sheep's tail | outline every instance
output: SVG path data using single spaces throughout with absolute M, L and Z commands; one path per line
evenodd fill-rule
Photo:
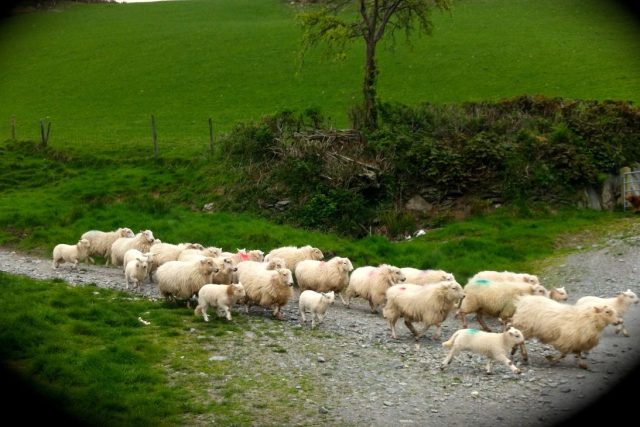
M 461 331 L 456 331 L 451 337 L 450 339 L 442 343 L 442 345 L 443 347 L 448 349 L 452 347 L 460 332 Z

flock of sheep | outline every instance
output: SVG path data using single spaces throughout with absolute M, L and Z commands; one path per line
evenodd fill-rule
M 627 290 L 610 299 L 586 295 L 573 304 L 566 304 L 567 294 L 564 288 L 547 289 L 540 284 L 537 276 L 523 273 L 484 271 L 473 276 L 463 288 L 450 273 L 440 270 L 425 270 L 387 265 L 354 267 L 348 258 L 334 257 L 326 262 L 320 249 L 309 246 L 300 247 L 290 246 L 274 249 L 265 255 L 261 250 L 239 250 L 233 253 L 195 243 L 168 244 L 155 239 L 150 229 L 135 234 L 128 227 L 109 232 L 94 230 L 84 233 L 76 245 L 58 244 L 53 251 L 53 269 L 63 263 L 94 262 L 93 256 L 105 257 L 107 265 L 122 266 L 127 288 L 140 286 L 146 279 L 156 284 L 163 297 L 172 300 L 190 300 L 197 296 L 198 304 L 194 312 L 208 321 L 208 307 L 216 308 L 231 321 L 231 307 L 237 304 L 245 305 L 247 313 L 253 305 L 270 309 L 275 317 L 283 318 L 281 310 L 293 295 L 294 277 L 300 291 L 298 305 L 301 321 L 306 322 L 306 313 L 311 312 L 312 329 L 322 321 L 336 294 L 347 308 L 355 297 L 367 300 L 373 314 L 380 308 L 389 325 L 392 338 L 397 339 L 395 325 L 400 318 L 418 341 L 432 325 L 436 328 L 432 339 L 440 339 L 442 324 L 454 311 L 462 326 L 442 346 L 450 350 L 440 366 L 444 370 L 458 352 L 465 350 L 484 355 L 488 360 L 486 371 L 490 374 L 492 361 L 502 362 L 515 374 L 521 373 L 510 358 L 519 348 L 523 362 L 528 358 L 525 341 L 534 338 L 557 349 L 561 353 L 551 360 L 558 360 L 571 353 L 575 354 L 579 367 L 587 369 L 584 354 L 596 346 L 605 327 L 610 324 L 618 326 L 614 332 L 629 336 L 623 325 L 623 315 L 631 304 L 637 304 L 639 300 L 634 292 Z M 492 332 L 482 316 L 498 318 L 503 326 L 503 332 Z M 483 330 L 468 328 L 467 315 L 473 313 Z M 418 333 L 413 322 L 423 323 L 424 329 Z

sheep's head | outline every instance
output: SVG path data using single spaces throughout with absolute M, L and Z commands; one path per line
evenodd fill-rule
M 232 258 L 228 257 L 225 257 L 222 259 L 223 263 L 223 269 L 226 271 L 231 271 L 235 272 L 237 271 L 237 267 L 234 262 Z
M 538 277 L 534 275 L 526 274 L 522 274 L 522 278 L 525 283 L 528 283 L 534 285 L 539 285 L 540 283 Z
M 508 338 L 511 341 L 515 344 L 520 344 L 524 342 L 524 337 L 521 331 L 513 327 L 509 326 L 508 327 L 508 328 L 504 333 Z
M 560 287 L 562 288 L 553 288 L 550 292 L 550 296 L 553 300 L 558 301 L 565 301 L 568 299 L 568 295 L 564 287 Z
M 249 258 L 249 259 L 253 261 L 260 262 L 264 261 L 264 252 L 260 250 L 252 250 L 248 252 Z
M 271 270 L 280 269 L 286 268 L 286 262 L 282 258 L 273 256 L 275 257 L 271 257 L 269 261 L 267 261 L 266 268 L 267 270 Z
M 136 269 L 140 269 L 146 271 L 148 270 L 149 265 L 147 260 L 143 258 L 136 258 Z
M 348 273 L 352 271 L 353 271 L 353 267 L 349 259 L 347 258 L 336 257 L 331 260 L 331 261 L 337 264 L 339 268 L 339 270 Z
M 320 260 L 324 259 L 324 255 L 320 249 L 316 248 L 311 248 L 311 252 L 310 254 L 312 259 L 316 260 Z
M 122 228 L 118 229 L 119 235 L 120 237 L 124 237 L 131 238 L 135 237 L 135 235 L 131 229 L 124 227 L 126 228 Z
M 209 257 L 207 257 L 196 261 L 198 262 L 202 272 L 206 275 L 209 275 L 217 273 L 220 271 L 214 259 Z
M 281 268 L 283 269 L 278 269 L 276 270 L 279 275 L 280 275 L 282 282 L 289 286 L 293 286 L 293 278 L 290 270 L 286 268 Z
M 77 244 L 78 247 L 80 248 L 84 248 L 88 249 L 90 246 L 90 241 L 86 239 L 80 239 Z
M 548 297 L 549 295 L 548 291 L 542 285 L 536 284 L 531 284 L 531 294 L 534 295 L 538 295 Z
M 146 230 L 142 231 L 142 229 L 140 232 L 144 237 L 147 242 L 152 243 L 155 241 L 153 234 L 151 230 Z
M 594 312 L 604 320 L 608 324 L 618 325 L 623 323 L 623 319 L 619 317 L 617 311 L 613 308 L 607 305 L 597 306 L 593 307 Z
M 635 303 L 633 304 L 638 304 L 639 300 L 638 296 L 632 291 L 629 289 L 626 291 L 620 293 L 628 304 Z
M 460 300 L 465 297 L 464 290 L 460 284 L 454 281 L 443 281 L 445 282 L 440 282 L 442 286 L 446 289 L 451 299 L 455 301 Z
M 220 257 L 222 253 L 222 249 L 221 248 L 213 247 L 208 247 L 204 249 L 203 250 L 203 255 L 209 257 Z
M 246 292 L 244 286 L 240 283 L 236 283 L 238 284 L 232 284 L 228 287 L 232 292 L 233 297 L 236 299 L 243 298 L 246 294 Z
M 335 295 L 334 291 L 329 291 L 331 292 L 321 293 L 322 297 L 322 298 L 326 300 L 328 304 L 333 304 L 335 300 Z

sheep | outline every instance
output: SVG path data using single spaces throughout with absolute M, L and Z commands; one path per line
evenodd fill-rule
M 629 289 L 626 291 L 620 292 L 617 296 L 610 298 L 603 298 L 592 296 L 584 296 L 577 300 L 576 305 L 589 305 L 594 306 L 603 305 L 607 305 L 615 309 L 621 320 L 631 304 L 636 304 L 640 301 L 637 295 Z M 617 335 L 621 332 L 625 337 L 629 337 L 629 333 L 625 327 L 623 321 L 616 327 L 615 332 Z
M 318 292 L 311 290 L 304 290 L 300 295 L 298 303 L 299 305 L 299 313 L 301 317 L 301 323 L 306 323 L 305 311 L 310 311 L 312 315 L 311 324 L 311 328 L 315 330 L 316 322 L 321 323 L 323 322 L 328 306 L 333 304 L 335 300 L 335 295 L 334 291 L 326 292 Z
M 283 318 L 281 307 L 287 304 L 288 300 L 293 296 L 293 281 L 291 271 L 285 268 L 281 269 L 269 270 L 258 268 L 247 270 L 243 278 L 243 286 L 245 287 L 246 295 L 242 303 L 246 305 L 246 312 L 248 313 L 252 305 L 256 305 L 267 308 L 273 308 L 273 315 L 279 319 Z
M 515 303 L 516 307 L 515 313 L 511 321 L 513 326 L 522 332 L 525 340 L 535 338 L 542 343 L 549 344 L 559 351 L 561 355 L 548 359 L 555 362 L 574 352 L 580 368 L 587 369 L 587 363 L 583 358 L 582 353 L 590 350 L 598 344 L 602 330 L 609 324 L 617 325 L 621 322 L 615 309 L 607 305 L 593 306 L 587 304 L 575 305 L 563 304 L 540 295 L 526 295 L 518 298 Z M 521 354 L 524 361 L 528 361 L 528 354 L 524 342 L 519 345 Z M 515 347 L 512 352 L 516 351 Z
M 499 272 L 495 271 L 482 271 L 476 274 L 468 281 L 473 281 L 477 279 L 484 279 L 492 281 L 511 281 L 509 282 L 520 281 L 535 285 L 540 283 L 539 279 L 536 275 L 532 275 L 527 273 L 516 273 L 508 271 Z
M 236 265 L 237 269 L 236 276 L 238 282 L 244 282 L 243 277 L 247 274 L 252 274 L 250 270 L 256 269 L 269 270 L 273 270 L 281 268 L 286 268 L 286 264 L 284 260 L 280 258 L 276 257 L 272 257 L 269 261 L 257 262 L 259 261 L 244 261 Z
M 247 261 L 253 261 L 262 262 L 264 259 L 264 252 L 260 250 L 254 250 L 238 249 L 236 253 L 226 252 L 222 252 L 220 256 L 231 257 L 234 263 L 237 264 Z
M 442 343 L 442 347 L 450 349 L 443 361 L 441 365 L 441 369 L 445 369 L 451 362 L 452 358 L 461 351 L 465 350 L 486 356 L 488 360 L 486 367 L 486 374 L 492 374 L 491 369 L 492 361 L 502 362 L 515 374 L 520 374 L 521 370 L 514 365 L 508 355 L 515 346 L 524 342 L 524 338 L 521 332 L 515 328 L 511 327 L 501 333 L 496 333 L 480 331 L 476 329 L 460 329 L 455 332 L 450 339 Z
M 412 284 L 404 284 L 392 286 L 386 291 L 387 302 L 383 310 L 383 316 L 388 321 L 393 339 L 397 339 L 395 324 L 400 317 L 404 317 L 404 323 L 417 340 L 423 336 L 431 325 L 437 326 L 432 339 L 440 339 L 441 333 L 441 326 L 460 299 L 464 298 L 464 291 L 458 282 L 444 281 L 437 284 L 427 286 Z M 417 332 L 411 322 L 422 322 L 425 327 L 421 334 Z
M 483 316 L 487 315 L 500 318 L 504 325 L 512 317 L 515 310 L 514 300 L 517 296 L 527 294 L 547 296 L 548 292 L 542 285 L 526 283 L 522 281 L 513 282 L 509 281 L 495 281 L 487 279 L 472 279 L 465 287 L 465 297 L 462 302 L 456 315 L 460 320 L 463 329 L 468 327 L 466 315 L 472 313 L 476 313 L 476 319 L 484 331 L 491 332 L 490 328 L 484 320 Z
M 217 265 L 219 270 L 218 272 L 213 274 L 211 280 L 211 284 L 225 284 L 238 283 L 235 277 L 237 273 L 237 267 L 231 257 L 216 257 L 218 258 L 213 258 Z
M 194 258 L 195 257 L 202 256 L 216 258 L 220 257 L 222 254 L 222 249 L 215 247 L 208 247 L 201 249 L 185 249 L 181 251 L 179 255 L 177 260 L 182 261 L 186 261 Z
M 149 230 L 141 231 L 132 238 L 128 237 L 121 237 L 114 241 L 109 252 L 111 263 L 118 266 L 123 264 L 124 255 L 127 250 L 134 248 L 139 250 L 143 253 L 149 252 L 154 242 L 154 237 L 152 231 Z
M 148 271 L 149 265 L 146 258 L 139 257 L 128 261 L 126 265 L 125 270 L 126 289 L 129 289 L 129 283 L 133 283 L 134 288 L 138 288 L 140 285 L 148 275 Z
M 345 306 L 350 307 L 350 302 L 352 297 L 360 297 L 368 301 L 372 313 L 377 313 L 378 307 L 384 304 L 386 299 L 386 292 L 389 287 L 395 284 L 405 281 L 405 277 L 398 267 L 382 264 L 377 267 L 369 266 L 359 267 L 352 272 L 349 281 L 345 294 L 347 302 Z
M 73 263 L 73 267 L 78 268 L 78 263 L 81 261 L 85 261 L 89 258 L 90 246 L 90 241 L 87 239 L 80 239 L 75 245 L 61 244 L 57 244 L 54 248 L 52 254 L 52 268 L 57 269 L 61 263 Z
M 454 275 L 443 270 L 434 270 L 430 269 L 424 270 L 408 267 L 400 268 L 400 270 L 404 275 L 406 279 L 406 283 L 418 284 L 423 285 L 434 284 L 443 281 L 455 281 Z
M 194 315 L 202 315 L 205 322 L 209 321 L 207 310 L 209 306 L 224 310 L 226 320 L 232 320 L 230 309 L 239 299 L 245 296 L 245 290 L 242 284 L 206 284 L 199 289 L 198 296 L 198 304 L 194 311 Z
M 155 254 L 155 260 L 156 268 L 169 261 L 177 261 L 184 250 L 193 250 L 202 251 L 203 246 L 199 244 L 189 243 L 172 244 L 168 243 L 153 244 L 149 250 L 150 253 Z
M 564 287 L 558 288 L 553 287 L 549 290 L 546 296 L 556 301 L 566 301 L 568 298 L 568 294 Z
M 81 239 L 86 239 L 90 242 L 89 261 L 92 263 L 96 263 L 92 256 L 99 256 L 105 258 L 105 263 L 107 266 L 110 259 L 109 254 L 112 245 L 114 241 L 121 237 L 126 238 L 131 238 L 135 236 L 131 229 L 124 227 L 108 232 L 97 230 L 91 230 L 82 234 Z
M 143 258 L 148 264 L 148 276 L 153 268 L 155 261 L 155 257 L 156 255 L 150 252 L 143 253 L 139 250 L 134 248 L 135 249 L 130 249 L 126 251 L 123 257 L 123 271 L 125 270 L 127 265 L 129 261 L 139 258 Z
M 290 246 L 282 247 L 271 250 L 265 257 L 263 260 L 268 261 L 273 257 L 278 257 L 284 259 L 286 263 L 286 268 L 290 269 L 294 274 L 297 265 L 300 261 L 308 259 L 311 260 L 320 260 L 324 259 L 324 255 L 320 249 L 307 245 L 302 247 Z
M 210 283 L 211 276 L 219 271 L 214 259 L 210 258 L 205 258 L 191 261 L 171 261 L 167 262 L 158 268 L 156 272 L 156 277 L 159 289 L 161 293 L 167 300 L 188 299 L 192 298 L 200 289 L 205 284 Z M 189 301 L 186 305 L 189 306 Z
M 349 274 L 354 268 L 349 258 L 335 257 L 328 261 L 308 260 L 301 260 L 296 266 L 295 275 L 299 287 L 301 291 L 308 289 L 320 292 L 325 292 L 332 291 L 338 294 L 343 304 L 346 305 L 342 293 L 347 287 L 349 283 Z

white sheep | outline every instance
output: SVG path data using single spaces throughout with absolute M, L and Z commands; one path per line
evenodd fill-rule
M 301 324 L 306 322 L 305 312 L 308 311 L 312 314 L 311 324 L 311 328 L 314 329 L 317 323 L 315 322 L 322 323 L 329 305 L 333 304 L 335 300 L 335 296 L 334 291 L 326 292 L 318 292 L 311 290 L 305 290 L 300 295 L 298 303 L 299 305 L 299 313 L 301 317 Z
M 483 316 L 486 315 L 498 318 L 505 324 L 509 321 L 515 310 L 515 298 L 521 295 L 540 295 L 547 296 L 548 292 L 542 285 L 519 281 L 514 282 L 502 280 L 496 281 L 488 279 L 481 278 L 471 280 L 465 287 L 465 296 L 456 315 L 461 321 L 462 328 L 467 328 L 468 325 L 466 315 L 472 313 L 476 313 L 476 319 L 481 326 L 485 331 L 490 332 L 490 328 L 484 320 Z
M 294 272 L 298 263 L 303 260 L 309 259 L 310 260 L 320 260 L 324 259 L 324 255 L 320 249 L 307 245 L 302 247 L 290 246 L 282 247 L 271 250 L 264 258 L 265 261 L 269 261 L 272 257 L 276 257 L 284 259 L 286 264 L 286 268 L 287 268 Z
M 130 238 L 134 237 L 134 233 L 131 229 L 124 227 L 108 232 L 97 230 L 90 230 L 81 235 L 81 239 L 86 239 L 90 242 L 89 261 L 92 263 L 96 263 L 92 256 L 99 256 L 105 258 L 105 262 L 107 266 L 110 259 L 108 256 L 112 245 L 114 241 L 121 237 Z
M 405 281 L 405 277 L 398 267 L 382 264 L 377 267 L 369 266 L 359 267 L 352 272 L 349 280 L 349 284 L 345 290 L 346 304 L 348 308 L 352 297 L 360 297 L 368 301 L 372 313 L 377 313 L 378 307 L 384 304 L 386 300 L 386 293 L 387 289 L 395 284 L 400 283 Z
M 621 320 L 623 319 L 625 313 L 632 304 L 636 304 L 640 301 L 637 295 L 633 291 L 629 290 L 618 293 L 617 296 L 609 298 L 602 298 L 594 296 L 584 296 L 577 300 L 576 305 L 587 305 L 596 306 L 607 305 L 615 309 Z M 630 336 L 624 325 L 623 321 L 616 327 L 615 332 L 617 335 L 621 332 L 626 337 Z
M 167 299 L 173 300 L 180 299 L 184 299 L 188 300 L 198 293 L 201 287 L 206 284 L 211 282 L 211 275 L 218 272 L 218 268 L 213 258 L 204 258 L 192 261 L 169 261 L 158 268 L 156 272 L 156 278 L 160 292 Z M 189 301 L 186 305 L 189 306 Z
M 620 321 L 618 314 L 611 306 L 572 305 L 560 303 L 544 296 L 534 295 L 526 295 L 517 298 L 515 314 L 512 319 L 512 326 L 520 330 L 526 339 L 535 338 L 542 343 L 551 345 L 560 352 L 560 356 L 549 358 L 553 361 L 557 361 L 574 352 L 580 368 L 587 369 L 587 365 L 581 354 L 590 350 L 598 344 L 602 330 L 609 324 L 618 325 Z M 524 361 L 528 359 L 525 343 L 521 343 L 519 347 Z
M 499 272 L 495 271 L 481 271 L 469 279 L 470 282 L 474 281 L 477 279 L 484 279 L 492 281 L 504 281 L 513 282 L 520 281 L 531 284 L 535 285 L 540 283 L 538 276 L 526 273 L 516 273 L 508 271 Z
M 564 287 L 558 288 L 553 287 L 549 290 L 546 296 L 556 301 L 566 301 L 568 298 L 568 294 Z
M 236 277 L 237 271 L 237 267 L 231 257 L 216 257 L 218 258 L 213 258 L 216 263 L 219 271 L 213 274 L 211 280 L 211 284 L 226 284 L 237 283 Z
M 222 249 L 215 247 L 207 247 L 202 249 L 185 249 L 181 251 L 179 255 L 177 260 L 181 261 L 185 261 L 202 256 L 216 258 L 220 257 L 222 253 Z
M 90 245 L 90 241 L 86 239 L 80 239 L 75 245 L 59 244 L 54 247 L 52 254 L 52 266 L 55 270 L 59 267 L 60 263 L 73 263 L 73 267 L 77 269 L 79 261 L 86 261 L 89 257 Z
M 428 286 L 412 284 L 404 284 L 392 286 L 386 292 L 387 301 L 383 311 L 383 316 L 388 321 L 391 331 L 392 338 L 397 339 L 395 325 L 398 319 L 402 317 L 405 324 L 417 340 L 423 336 L 431 325 L 437 326 L 432 339 L 439 339 L 441 335 L 441 326 L 455 306 L 464 296 L 464 291 L 458 282 L 444 281 L 437 284 Z M 418 333 L 411 322 L 421 322 L 425 326 L 422 332 Z
M 148 230 L 141 231 L 132 238 L 128 237 L 121 237 L 115 240 L 111 247 L 109 254 L 111 262 L 114 266 L 119 266 L 123 264 L 124 255 L 126 251 L 133 248 L 137 249 L 143 253 L 149 252 L 154 242 L 154 237 L 152 231 Z
M 193 250 L 202 251 L 202 245 L 195 243 L 180 243 L 178 244 L 164 243 L 154 244 L 150 247 L 149 252 L 155 255 L 155 262 L 157 267 L 169 261 L 177 261 L 184 250 Z
M 123 257 L 123 270 L 125 270 L 128 263 L 132 260 L 136 259 L 141 258 L 147 261 L 148 267 L 148 275 L 149 275 L 154 266 L 155 254 L 149 252 L 143 253 L 139 250 L 134 248 L 126 251 Z
M 515 328 L 511 327 L 501 333 L 496 333 L 480 331 L 476 329 L 460 329 L 455 332 L 450 339 L 442 343 L 442 347 L 450 349 L 443 361 L 441 365 L 441 369 L 445 369 L 451 362 L 452 358 L 456 356 L 460 351 L 469 351 L 486 356 L 488 360 L 486 367 L 486 373 L 491 374 L 492 361 L 502 362 L 515 374 L 520 374 L 521 370 L 515 366 L 508 355 L 515 346 L 524 342 L 524 338 L 521 332 Z
M 226 252 L 222 252 L 220 256 L 227 257 L 231 257 L 235 264 L 239 264 L 246 261 L 255 261 L 260 262 L 264 261 L 265 256 L 263 251 L 255 249 L 256 250 L 237 249 L 236 253 Z
M 232 320 L 230 309 L 237 301 L 246 295 L 243 285 L 239 284 L 206 284 L 199 289 L 198 296 L 198 304 L 194 311 L 195 315 L 202 315 L 205 322 L 210 321 L 207 312 L 208 307 L 212 307 L 223 310 L 228 321 Z
M 129 289 L 129 284 L 132 283 L 134 288 L 138 288 L 143 282 L 146 277 L 148 277 L 148 271 L 149 265 L 146 258 L 139 257 L 135 259 L 129 260 L 125 267 L 125 271 L 126 289 Z
M 309 289 L 318 292 L 327 292 L 332 291 L 338 294 L 344 305 L 347 305 L 341 293 L 349 286 L 349 274 L 354 268 L 349 258 L 335 257 L 328 261 L 308 260 L 302 260 L 296 265 L 295 275 L 298 285 L 301 291 Z
M 443 270 L 434 270 L 432 269 L 422 270 L 410 267 L 404 267 L 399 269 L 404 275 L 406 279 L 406 283 L 425 285 L 438 283 L 444 281 L 455 281 L 454 275 Z
M 273 316 L 282 319 L 283 317 L 281 309 L 289 300 L 293 295 L 293 281 L 291 271 L 287 268 L 282 269 L 268 270 L 260 268 L 256 268 L 246 271 L 243 277 L 243 286 L 245 287 L 246 295 L 242 303 L 246 305 L 246 311 L 249 312 L 251 306 L 256 305 L 267 308 L 273 309 Z
M 243 277 L 247 274 L 252 274 L 251 270 L 255 269 L 268 270 L 272 270 L 286 268 L 286 264 L 284 260 L 280 258 L 276 257 L 272 257 L 269 261 L 251 261 L 251 260 L 242 262 L 236 265 L 237 270 L 236 275 L 237 282 L 244 283 Z

